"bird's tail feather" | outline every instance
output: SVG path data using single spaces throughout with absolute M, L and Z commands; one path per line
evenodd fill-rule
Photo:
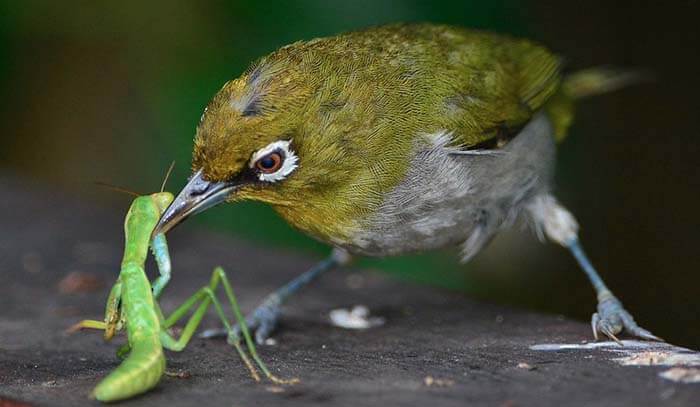
M 562 141 L 566 136 L 574 118 L 575 108 L 575 102 L 580 99 L 613 91 L 629 85 L 650 80 L 653 76 L 648 72 L 637 70 L 625 70 L 609 67 L 596 67 L 575 72 L 564 77 L 560 89 L 548 102 L 545 108 L 550 118 L 554 130 L 555 140 Z
M 630 85 L 651 80 L 652 76 L 650 72 L 641 70 L 627 70 L 611 67 L 596 67 L 575 72 L 565 77 L 562 86 L 564 92 L 574 99 L 578 99 L 611 92 Z

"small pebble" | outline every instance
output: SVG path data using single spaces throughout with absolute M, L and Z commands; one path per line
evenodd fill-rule
M 178 370 L 180 371 L 166 371 L 165 374 L 169 377 L 175 378 L 178 379 L 190 379 L 192 376 L 190 372 L 182 370 Z
M 424 384 L 429 387 L 449 387 L 454 385 L 454 381 L 450 379 L 434 378 L 435 377 L 429 375 L 424 378 Z
M 518 368 L 523 369 L 530 370 L 528 371 L 536 370 L 536 367 L 524 362 L 520 362 L 517 366 Z

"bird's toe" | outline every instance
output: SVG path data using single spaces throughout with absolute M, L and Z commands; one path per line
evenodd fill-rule
M 597 312 L 593 314 L 591 324 L 595 338 L 597 341 L 600 333 L 622 345 L 622 343 L 617 336 L 623 331 L 630 335 L 643 339 L 649 340 L 662 341 L 662 339 L 654 335 L 649 331 L 641 327 L 637 324 L 632 316 L 615 297 L 610 296 L 599 302 Z

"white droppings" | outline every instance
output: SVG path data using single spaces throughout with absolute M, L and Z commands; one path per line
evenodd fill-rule
M 690 368 L 676 367 L 664 371 L 659 373 L 659 377 L 676 382 L 685 383 L 700 383 L 700 369 L 696 368 Z
M 657 342 L 630 340 L 623 340 L 622 343 L 624 347 L 613 341 L 589 342 L 568 344 L 566 343 L 538 344 L 530 347 L 531 350 L 544 351 L 575 350 L 579 350 L 605 348 L 614 348 L 618 350 L 622 350 L 626 348 L 647 349 L 653 349 L 669 347 L 673 347 L 673 345 Z
M 385 319 L 381 317 L 371 317 L 369 309 L 363 305 L 356 305 L 351 310 L 343 309 L 338 309 L 332 310 L 329 314 L 330 321 L 335 326 L 347 329 L 354 329 L 361 330 L 383 325 L 385 323 Z
M 628 356 L 612 359 L 622 365 L 635 366 L 653 366 L 657 365 L 668 366 L 677 366 L 681 365 L 686 366 L 696 366 L 700 365 L 700 353 L 686 352 L 681 352 L 673 350 L 659 350 L 655 351 L 647 351 L 636 353 Z
M 660 372 L 659 376 L 665 379 L 681 383 L 700 383 L 700 369 L 693 366 L 700 366 L 700 352 L 662 342 L 656 342 L 629 340 L 623 340 L 623 346 L 611 341 L 574 344 L 555 343 L 551 344 L 539 344 L 531 346 L 530 350 L 541 351 L 565 351 L 598 349 L 620 356 L 610 359 L 624 366 L 673 366 L 673 368 Z

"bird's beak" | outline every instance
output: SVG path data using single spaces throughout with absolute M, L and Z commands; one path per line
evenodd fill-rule
M 194 173 L 186 185 L 162 215 L 153 232 L 153 236 L 158 234 L 165 233 L 192 215 L 199 213 L 216 205 L 225 201 L 228 196 L 241 185 L 237 182 L 211 182 L 204 179 L 201 170 Z

